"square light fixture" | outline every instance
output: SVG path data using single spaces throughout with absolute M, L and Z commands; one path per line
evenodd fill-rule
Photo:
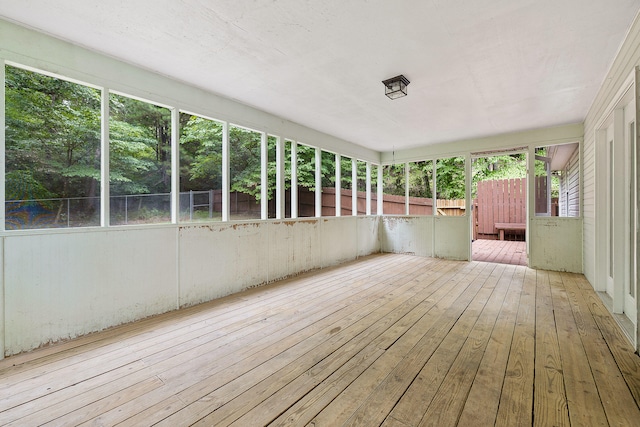
M 402 75 L 398 75 L 398 76 L 382 81 L 385 87 L 385 95 L 391 99 L 396 99 L 407 95 L 407 85 L 410 83 L 408 79 Z

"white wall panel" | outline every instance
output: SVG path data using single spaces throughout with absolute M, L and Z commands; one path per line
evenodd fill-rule
M 176 296 L 175 231 L 169 227 L 91 232 L 42 234 L 5 237 L 5 255 L 4 259 L 6 336 L 5 353 L 14 354 L 46 343 L 78 336 L 174 309 Z
M 266 223 L 253 222 L 249 223 L 232 223 L 186 226 L 180 228 L 180 306 L 192 305 L 240 291 L 250 286 L 266 283 L 268 275 L 268 236 Z
M 429 216 L 382 216 L 380 219 L 380 232 L 381 252 L 401 253 L 422 256 L 433 256 L 433 224 L 434 218 Z
M 22 233 L 4 237 L 4 255 L 0 260 L 4 267 L 5 325 L 6 335 L 5 354 L 9 355 L 32 349 L 44 344 L 74 337 L 172 310 L 180 306 L 192 305 L 234 293 L 255 286 L 313 269 L 337 264 L 379 251 L 377 217 L 343 217 L 290 220 L 246 222 L 136 228 L 127 227 L 105 230 L 74 230 L 67 232 Z
M 269 222 L 269 247 L 268 251 L 269 267 L 269 282 L 321 267 L 321 256 L 318 243 L 319 239 L 319 223 L 317 219 L 298 219 Z
M 471 242 L 469 218 L 465 216 L 436 216 L 434 219 L 434 228 L 435 238 L 434 257 L 458 260 L 470 260 L 470 248 Z
M 531 268 L 557 271 L 582 272 L 582 237 L 583 223 L 581 218 L 541 217 L 536 217 L 530 221 L 529 237 L 531 241 L 530 247 L 529 262 Z
M 322 267 L 327 267 L 351 260 L 356 259 L 358 255 L 357 222 L 357 217 L 347 216 L 349 217 L 323 218 L 319 219 L 321 227 L 320 232 L 320 242 L 322 253 Z
M 376 216 L 357 216 L 357 223 L 358 256 L 365 256 L 374 253 L 380 252 L 380 244 L 379 231 L 380 217 Z

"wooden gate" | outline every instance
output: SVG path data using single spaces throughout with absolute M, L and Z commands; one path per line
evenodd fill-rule
M 478 182 L 477 189 L 477 197 L 474 201 L 474 222 L 473 239 L 497 239 L 499 234 L 496 224 L 517 224 L 523 227 L 526 222 L 526 177 L 517 179 L 491 180 Z

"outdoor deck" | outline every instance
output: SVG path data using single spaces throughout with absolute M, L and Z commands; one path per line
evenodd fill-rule
M 504 264 L 520 265 L 527 266 L 526 246 L 526 242 L 522 241 L 487 240 L 475 240 L 472 244 L 472 260 L 477 261 L 494 262 Z
M 526 267 L 482 262 L 462 262 L 385 253 L 256 288 L 208 303 L 163 315 L 0 361 L 0 425 L 24 426 L 103 425 L 220 426 L 303 425 L 326 426 L 501 426 L 636 425 L 640 419 L 640 359 L 583 275 L 532 270 Z

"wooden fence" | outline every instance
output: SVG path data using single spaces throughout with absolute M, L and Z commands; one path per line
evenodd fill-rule
M 438 215 L 461 216 L 465 214 L 465 200 L 449 200 L 437 199 L 436 204 Z M 398 215 L 404 215 L 406 212 L 405 197 L 385 194 L 383 198 L 383 214 Z M 409 215 L 433 215 L 433 198 L 409 197 Z M 305 188 L 299 191 L 299 216 L 314 216 L 314 207 L 315 193 Z M 322 188 L 322 216 L 335 216 L 335 191 L 334 187 Z M 351 215 L 351 190 L 341 190 L 341 215 Z M 366 192 L 357 192 L 358 215 L 364 215 L 366 211 Z M 377 214 L 377 194 L 372 192 L 372 214 Z
M 477 191 L 477 199 L 474 200 L 473 239 L 497 239 L 498 235 L 498 231 L 495 227 L 495 223 L 507 223 L 526 224 L 526 178 L 520 178 L 518 179 L 492 180 L 478 182 Z
M 247 218 L 255 218 L 260 216 L 260 205 L 254 196 L 242 193 L 230 192 L 230 216 L 235 217 L 247 216 Z M 315 194 L 313 190 L 301 187 L 298 191 L 298 217 L 315 217 Z M 465 214 L 465 200 L 449 200 L 437 199 L 436 204 L 438 215 L 461 216 Z M 406 210 L 404 196 L 397 196 L 385 194 L 383 201 L 383 213 L 394 215 L 404 215 Z M 409 215 L 433 215 L 433 199 L 427 198 L 409 197 Z M 335 216 L 336 208 L 335 187 L 322 188 L 322 216 Z M 341 190 L 341 216 L 351 215 L 352 205 L 351 190 Z M 210 198 L 213 212 L 221 212 L 222 206 L 222 190 L 212 190 Z M 366 192 L 357 192 L 357 205 L 358 215 L 366 215 Z M 377 193 L 371 192 L 371 214 L 377 214 Z M 287 189 L 285 196 L 286 217 L 290 217 L 290 210 L 291 192 Z M 275 200 L 271 199 L 268 206 L 269 218 L 275 218 Z M 188 198 L 180 203 L 188 207 Z

